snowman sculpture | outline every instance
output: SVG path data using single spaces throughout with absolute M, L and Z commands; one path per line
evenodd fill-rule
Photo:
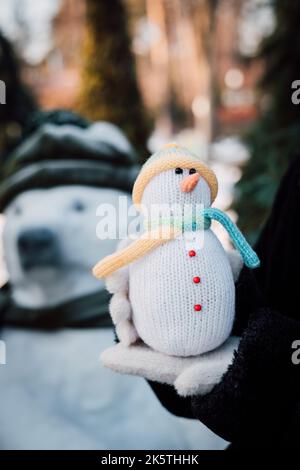
M 175 144 L 170 144 L 149 158 L 136 179 L 133 190 L 133 201 L 143 214 L 145 230 L 141 237 L 116 253 L 105 258 L 94 267 L 94 274 L 99 278 L 107 278 L 107 285 L 115 295 L 111 303 L 111 314 L 117 327 L 117 334 L 122 344 L 138 344 L 139 339 L 152 350 L 170 356 L 184 358 L 194 357 L 215 350 L 227 340 L 232 330 L 235 308 L 235 297 L 234 276 L 230 259 L 216 236 L 210 228 L 211 220 L 215 219 L 223 225 L 229 234 L 244 263 L 251 268 L 259 266 L 259 259 L 240 232 L 227 215 L 211 206 L 217 194 L 218 183 L 214 172 L 189 151 Z M 123 299 L 121 303 L 120 281 L 114 282 L 117 272 L 123 272 L 127 268 L 128 281 L 127 294 L 123 285 Z M 161 210 L 158 217 L 154 207 L 170 207 L 167 218 Z

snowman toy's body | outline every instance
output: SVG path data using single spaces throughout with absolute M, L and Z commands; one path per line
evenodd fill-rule
M 152 349 L 166 355 L 184 357 L 200 355 L 215 349 L 227 340 L 232 330 L 235 310 L 235 289 L 233 275 L 228 255 L 210 227 L 211 219 L 215 219 L 225 227 L 247 266 L 253 268 L 259 266 L 259 259 L 238 229 L 226 214 L 211 206 L 217 194 L 218 184 L 214 172 L 197 157 L 186 149 L 175 144 L 171 144 L 151 156 L 141 169 L 133 188 L 133 201 L 144 218 L 145 233 L 125 248 L 99 262 L 94 269 L 95 276 L 99 278 L 107 277 L 126 266 L 128 270 L 128 282 L 124 292 L 116 295 L 110 311 L 121 343 L 128 345 L 135 343 L 139 338 Z M 115 293 L 117 288 L 113 287 L 110 292 Z
M 172 240 L 149 253 L 145 257 L 134 262 L 129 269 L 130 289 L 129 293 L 133 314 L 133 321 L 140 338 L 148 345 L 155 350 L 172 356 L 194 356 L 215 349 L 227 339 L 231 331 L 234 317 L 235 293 L 232 272 L 226 253 L 212 230 L 205 230 L 203 248 L 196 234 L 194 242 L 188 241 L 191 249 L 187 250 L 187 242 L 183 239 Z
M 129 296 L 133 313 L 133 322 L 140 338 L 154 350 L 173 356 L 194 356 L 214 349 L 224 342 L 230 334 L 234 318 L 235 294 L 233 277 L 227 254 L 215 235 L 210 228 L 206 230 L 184 231 L 182 236 L 163 244 L 129 265 Z M 177 167 L 155 175 L 144 189 L 141 202 L 145 209 L 151 212 L 151 205 L 169 204 L 171 208 L 174 203 L 183 211 L 194 207 L 209 207 L 211 202 L 210 188 L 205 180 L 192 171 L 193 167 L 185 169 Z M 190 178 L 190 188 L 186 186 Z

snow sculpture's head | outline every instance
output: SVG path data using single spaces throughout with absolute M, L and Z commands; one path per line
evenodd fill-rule
M 100 204 L 110 204 L 118 210 L 119 196 L 129 195 L 136 174 L 135 153 L 124 134 L 115 126 L 106 122 L 89 123 L 79 116 L 69 112 L 60 110 L 34 115 L 24 140 L 7 156 L 2 169 L 0 189 L 0 211 L 5 213 L 6 221 L 4 232 L 4 250 L 13 298 L 18 305 L 30 308 L 54 307 L 105 287 L 91 275 L 91 269 L 96 259 L 107 255 L 116 249 L 117 240 L 101 240 L 96 237 L 96 228 L 97 224 L 96 209 Z
M 7 207 L 5 211 L 6 220 L 3 234 L 4 250 L 10 282 L 13 288 L 13 296 L 18 305 L 34 308 L 54 306 L 74 298 L 97 291 L 105 287 L 90 274 L 96 257 L 103 257 L 116 250 L 116 240 L 99 240 L 96 235 L 96 209 L 101 204 L 113 204 L 117 209 L 119 196 L 125 196 L 123 192 L 117 190 L 76 185 L 74 186 L 61 186 L 50 189 L 37 189 L 25 191 L 17 196 Z
M 133 191 L 133 201 L 139 207 L 140 204 L 148 209 L 153 205 L 167 204 L 172 205 L 176 204 L 182 206 L 186 204 L 202 204 L 206 207 L 210 206 L 217 194 L 217 180 L 213 171 L 205 165 L 194 155 L 186 149 L 175 144 L 169 144 L 160 151 L 150 157 L 143 167 L 135 183 Z

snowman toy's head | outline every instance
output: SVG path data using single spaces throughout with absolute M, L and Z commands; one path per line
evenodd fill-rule
M 216 196 L 218 185 L 216 177 L 213 171 L 200 161 L 200 159 L 185 148 L 175 144 L 169 144 L 160 151 L 151 156 L 144 165 L 135 183 L 133 190 L 133 201 L 139 210 L 143 211 L 143 207 L 149 210 L 152 205 L 178 205 L 178 206 L 202 204 L 204 208 L 210 207 Z

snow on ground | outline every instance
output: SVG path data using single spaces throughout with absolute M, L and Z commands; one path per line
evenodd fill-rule
M 108 329 L 67 330 L 54 333 L 45 333 L 5 328 L 1 336 L 6 343 L 7 351 L 7 365 L 0 365 L 0 448 L 5 449 L 207 449 L 222 449 L 227 444 L 198 421 L 176 418 L 163 409 L 144 379 L 120 375 L 103 368 L 98 361 L 99 353 L 113 343 L 113 332 Z

